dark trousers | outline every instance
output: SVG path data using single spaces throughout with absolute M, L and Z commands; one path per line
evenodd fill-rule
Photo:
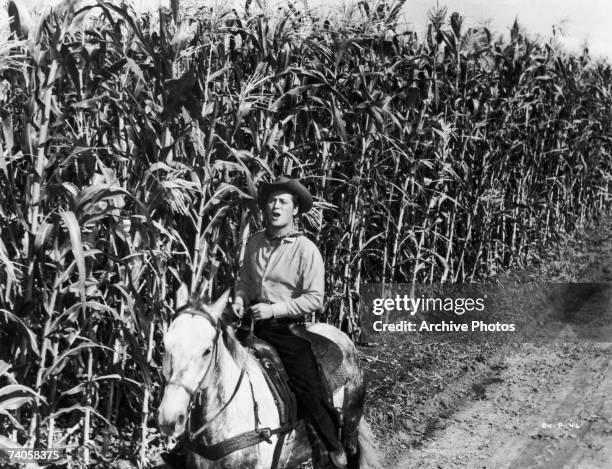
M 315 427 L 328 451 L 335 451 L 342 448 L 336 433 L 339 426 L 337 413 L 326 397 L 326 393 L 309 341 L 296 336 L 285 326 L 270 326 L 257 324 L 255 330 L 255 335 L 268 342 L 276 348 L 280 356 L 290 380 L 290 383 L 295 394 L 300 414 L 308 418 Z

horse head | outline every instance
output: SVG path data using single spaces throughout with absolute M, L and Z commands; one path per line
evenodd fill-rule
M 177 438 L 183 434 L 187 428 L 188 418 L 195 397 L 206 385 L 208 380 L 213 381 L 216 356 L 218 352 L 221 327 L 221 316 L 228 301 L 229 291 L 227 291 L 212 305 L 199 304 L 195 306 L 188 304 L 179 309 L 164 338 L 165 351 L 163 361 L 163 373 L 166 383 L 161 403 L 158 412 L 158 421 L 161 432 L 166 436 Z

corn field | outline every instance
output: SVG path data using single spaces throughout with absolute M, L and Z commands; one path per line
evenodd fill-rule
M 319 17 L 289 2 L 283 10 L 269 12 L 247 1 L 243 12 L 209 7 L 165 10 L 138 16 L 125 4 L 99 0 L 89 7 L 70 1 L 34 14 L 9 1 L 10 24 L 4 28 L 0 57 L 0 433 L 28 447 L 84 446 L 67 464 L 106 467 L 117 454 L 109 443 L 119 435 L 129 435 L 125 457 L 146 468 L 151 447 L 159 444 L 153 416 L 161 384 L 161 338 L 172 317 L 177 289 L 184 283 L 192 294 L 208 300 L 234 284 L 245 240 L 263 225 L 255 203 L 257 184 L 282 174 L 300 178 L 315 196 L 316 208 L 300 222 L 316 241 L 326 262 L 326 305 L 321 317 L 356 336 L 359 325 L 359 287 L 362 282 L 470 282 L 537 260 L 544 248 L 609 208 L 612 170 L 612 85 L 610 65 L 583 54 L 565 54 L 552 40 L 530 39 L 516 22 L 506 40 L 483 28 L 465 28 L 461 15 L 432 9 L 423 38 L 400 25 L 402 3 L 361 3 L 354 9 Z

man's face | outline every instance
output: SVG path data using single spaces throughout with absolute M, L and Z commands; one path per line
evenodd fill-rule
M 293 222 L 293 217 L 298 213 L 298 207 L 295 205 L 292 194 L 284 191 L 275 191 L 270 194 L 266 206 L 266 214 L 269 225 L 276 228 L 283 228 L 289 225 Z

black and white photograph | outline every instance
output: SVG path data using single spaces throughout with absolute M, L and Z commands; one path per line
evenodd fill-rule
M 612 453 L 612 3 L 601 0 L 1 0 L 0 5 L 0 469 L 611 469 Z

